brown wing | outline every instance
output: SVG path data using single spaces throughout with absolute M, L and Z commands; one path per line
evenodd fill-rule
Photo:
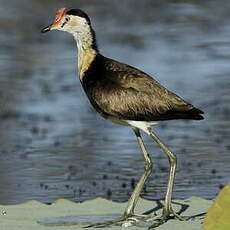
M 107 115 L 126 120 L 151 121 L 177 119 L 201 119 L 202 115 L 198 115 L 203 111 L 198 110 L 175 94 L 169 91 L 148 75 L 133 67 L 108 59 L 104 66 L 104 71 L 100 73 L 100 78 L 93 82 L 93 86 L 90 91 L 91 97 L 96 105 Z

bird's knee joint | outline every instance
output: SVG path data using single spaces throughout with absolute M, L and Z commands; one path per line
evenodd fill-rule
M 146 171 L 151 171 L 152 169 L 152 163 L 150 162 L 146 162 L 144 168 Z
M 172 155 L 168 158 L 170 163 L 173 164 L 177 164 L 177 157 L 174 155 Z

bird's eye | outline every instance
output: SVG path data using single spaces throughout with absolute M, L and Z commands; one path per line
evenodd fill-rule
M 69 16 L 65 16 L 65 20 L 61 26 L 62 29 L 65 25 L 66 25 L 69 20 L 70 22 L 70 17 Z

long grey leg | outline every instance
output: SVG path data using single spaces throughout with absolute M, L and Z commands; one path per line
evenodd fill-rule
M 181 220 L 186 220 L 188 217 L 182 217 L 177 214 L 173 211 L 171 202 L 172 200 L 172 193 L 175 175 L 176 167 L 176 157 L 158 137 L 152 132 L 150 128 L 142 129 L 145 132 L 155 141 L 156 141 L 166 154 L 168 158 L 170 165 L 170 171 L 169 175 L 168 184 L 164 207 L 162 215 L 135 215 L 134 210 L 141 192 L 145 183 L 152 171 L 152 162 L 146 149 L 138 128 L 133 128 L 134 131 L 137 138 L 138 143 L 141 148 L 145 162 L 144 172 L 137 184 L 129 200 L 123 216 L 117 220 L 109 221 L 102 223 L 93 224 L 86 227 L 105 227 L 115 225 L 126 227 L 135 225 L 136 226 L 148 226 L 145 224 L 151 224 L 148 229 L 152 229 L 157 227 L 167 221 L 171 215 Z
M 133 128 L 135 134 L 137 139 L 137 141 L 143 153 L 144 161 L 145 161 L 144 172 L 143 174 L 139 180 L 128 202 L 127 206 L 124 212 L 123 216 L 115 220 L 108 221 L 103 223 L 100 223 L 92 224 L 85 227 L 98 227 L 103 228 L 109 226 L 121 226 L 126 227 L 135 225 L 136 226 L 147 226 L 146 223 L 150 223 L 153 218 L 152 214 L 151 216 L 143 215 L 135 215 L 134 212 L 135 207 L 139 198 L 141 192 L 145 183 L 152 171 L 152 162 L 148 153 L 146 149 L 138 128 Z
M 133 128 L 135 134 L 137 138 L 137 141 L 143 153 L 143 156 L 145 161 L 144 172 L 137 184 L 129 200 L 126 208 L 124 214 L 126 217 L 131 216 L 134 214 L 134 209 L 135 207 L 141 192 L 145 183 L 152 171 L 152 162 L 150 157 L 146 149 L 138 128 Z
M 170 214 L 174 214 L 175 215 L 180 219 L 178 215 L 173 212 L 172 205 L 172 195 L 174 182 L 177 164 L 177 159 L 176 157 L 161 140 L 154 134 L 150 128 L 148 128 L 149 135 L 162 149 L 166 154 L 168 158 L 170 166 L 170 170 L 169 174 L 167 190 L 165 198 L 165 202 L 163 211 L 163 215 L 165 218 L 169 216 Z

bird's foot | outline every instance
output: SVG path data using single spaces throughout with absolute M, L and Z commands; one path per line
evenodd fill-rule
M 162 215 L 158 215 L 154 217 L 150 220 L 152 224 L 151 225 L 149 228 L 149 229 L 153 229 L 163 224 L 169 220 L 170 219 L 176 219 L 181 221 L 185 221 L 191 218 L 188 216 L 180 216 L 180 215 L 176 213 L 171 209 L 172 210 L 168 210 L 170 211 L 163 210 L 163 214 Z
M 92 227 L 97 228 L 101 228 L 115 226 L 128 227 L 132 226 L 143 227 L 148 227 L 152 226 L 152 223 L 148 222 L 153 219 L 156 214 L 148 215 L 138 215 L 134 214 L 132 215 L 126 216 L 124 215 L 121 217 L 117 219 L 109 221 L 107 221 L 103 223 L 98 223 L 89 225 L 84 228 L 87 228 Z
M 148 227 L 149 229 L 153 229 L 163 224 L 169 220 L 170 219 L 177 219 L 181 221 L 185 221 L 189 219 L 191 217 L 185 216 L 181 216 L 173 211 L 174 210 L 167 211 L 163 210 L 163 214 L 161 215 L 152 214 L 148 215 L 137 215 L 135 214 L 127 216 L 125 215 L 117 219 L 101 223 L 97 223 L 86 226 L 85 228 L 89 228 L 91 227 L 98 228 L 102 228 L 114 226 L 128 227 L 132 226 L 141 227 Z

